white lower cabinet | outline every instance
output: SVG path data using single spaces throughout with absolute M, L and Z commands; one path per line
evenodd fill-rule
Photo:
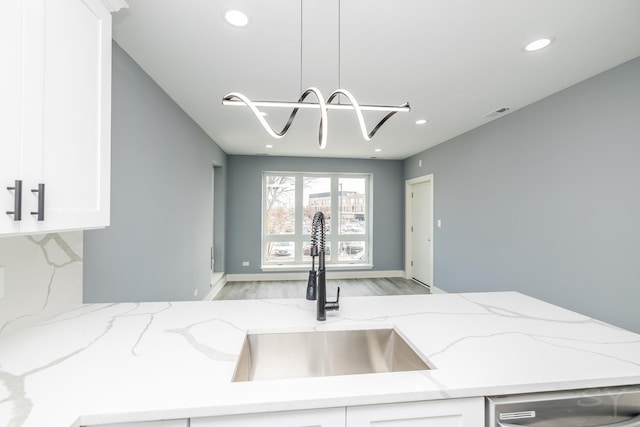
M 91 427 L 484 427 L 484 397 L 470 398 L 359 406 L 261 413 L 195 418 L 190 419 L 92 425 Z
M 352 407 L 347 408 L 347 427 L 484 427 L 484 400 L 481 396 L 475 398 L 453 399 L 404 403 L 371 405 Z
M 190 427 L 345 427 L 345 407 L 338 408 L 318 409 L 295 411 L 289 411 L 226 416 L 199 418 L 195 418 L 191 419 Z
M 119 423 L 102 424 L 96 425 L 92 425 L 91 427 L 189 427 L 189 420 L 185 419 L 181 420 L 175 420 L 153 421 L 141 422 Z
M 472 398 L 388 404 L 358 406 L 352 407 L 250 414 L 191 419 L 190 427 L 484 427 L 484 399 L 480 397 Z

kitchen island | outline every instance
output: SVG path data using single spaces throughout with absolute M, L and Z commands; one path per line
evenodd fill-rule
M 316 302 L 299 299 L 147 303 L 86 304 L 0 340 L 0 426 L 77 426 L 164 419 L 183 419 L 226 415 L 477 397 L 490 395 L 640 384 L 640 335 L 639 335 L 515 292 L 477 293 L 343 298 L 339 312 L 330 312 L 325 322 L 315 321 Z M 247 332 L 262 332 L 359 329 L 393 327 L 429 362 L 432 370 L 245 382 L 230 382 Z

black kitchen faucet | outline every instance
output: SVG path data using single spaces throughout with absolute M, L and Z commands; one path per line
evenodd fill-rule
M 311 231 L 311 244 L 310 253 L 312 257 L 312 268 L 309 273 L 306 296 L 307 300 L 317 300 L 317 320 L 322 321 L 326 320 L 326 310 L 339 310 L 339 303 L 340 287 L 337 288 L 337 295 L 335 301 L 326 301 L 326 294 L 325 259 L 325 237 L 326 231 L 323 212 L 319 211 L 313 216 Z M 318 271 L 315 270 L 315 257 L 318 256 Z

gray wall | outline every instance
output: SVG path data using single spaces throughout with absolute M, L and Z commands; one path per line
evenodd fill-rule
M 111 227 L 84 232 L 84 302 L 101 302 L 181 300 L 201 299 L 209 290 L 210 276 L 209 267 L 211 234 L 212 182 L 213 164 L 223 168 L 216 176 L 216 261 L 218 268 L 224 265 L 225 205 L 224 201 L 226 154 L 204 132 L 115 42 L 113 52 Z M 194 297 L 194 289 L 199 290 L 199 297 Z
M 442 219 L 442 229 L 435 229 L 435 285 L 449 292 L 515 290 L 635 331 L 640 332 L 640 152 L 640 59 L 636 59 L 405 160 L 405 179 L 434 173 L 435 219 Z
M 228 159 L 228 231 L 226 272 L 234 274 L 261 273 L 261 245 L 262 171 L 372 173 L 373 190 L 372 199 L 373 231 L 373 258 L 374 270 L 404 270 L 403 254 L 404 250 L 404 195 L 403 166 L 402 161 L 282 157 L 258 156 L 242 156 L 230 155 Z M 250 267 L 242 267 L 242 261 L 250 261 Z

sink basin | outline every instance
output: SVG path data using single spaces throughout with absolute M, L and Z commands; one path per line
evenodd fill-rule
M 380 329 L 300 332 L 282 333 L 266 333 L 248 334 L 243 345 L 232 382 L 276 379 L 393 372 L 431 369 L 426 362 L 416 354 L 403 338 L 392 328 Z

